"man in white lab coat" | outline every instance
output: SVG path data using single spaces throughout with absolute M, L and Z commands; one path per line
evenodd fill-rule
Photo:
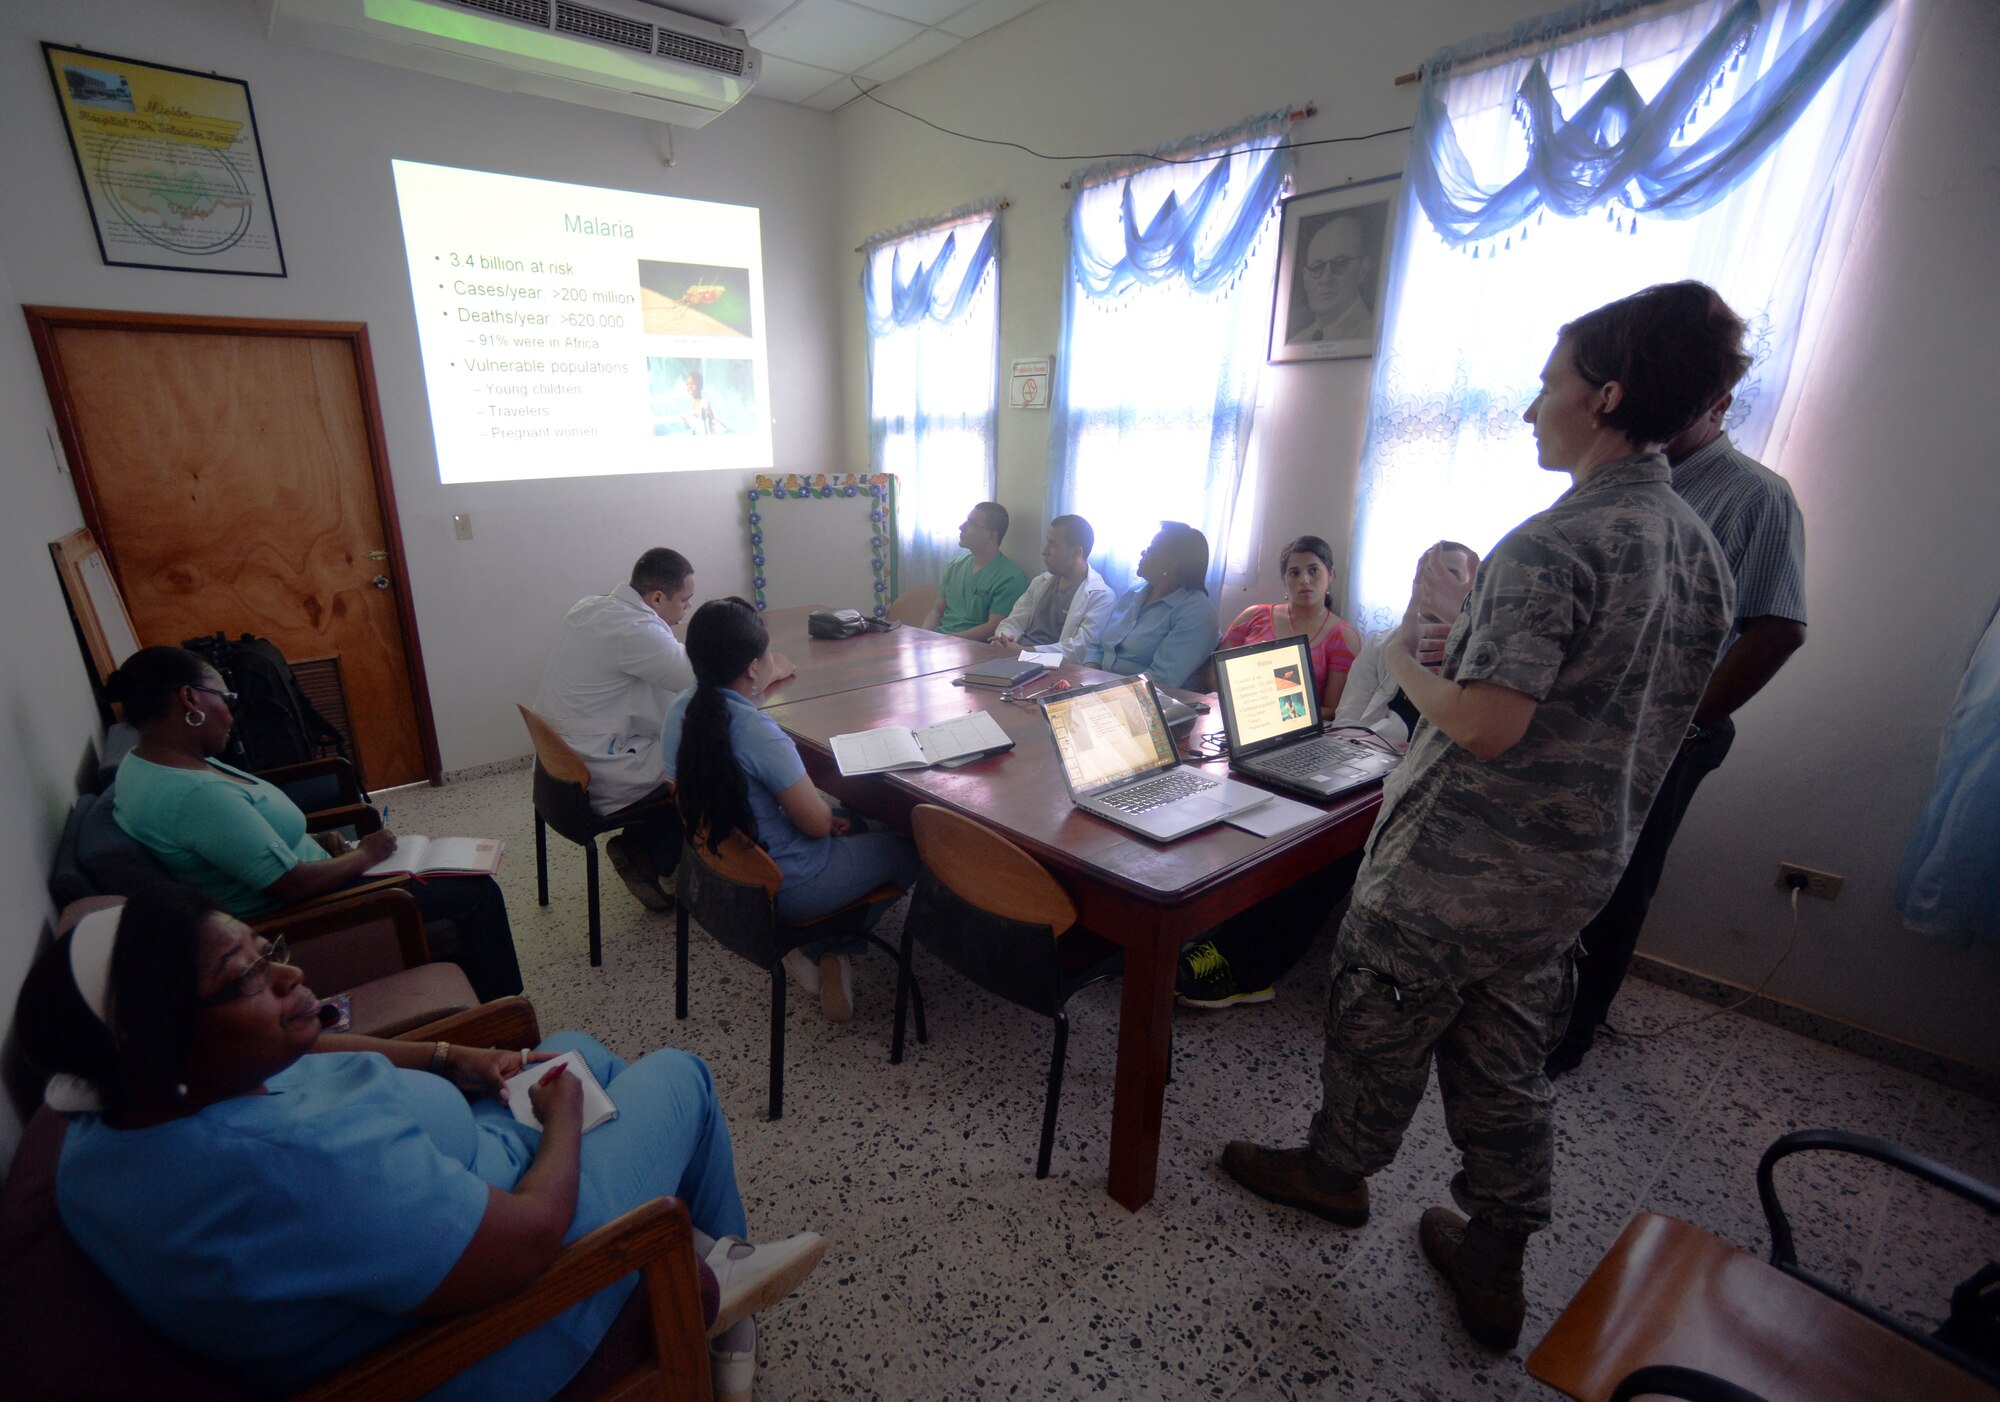
M 693 674 L 682 644 L 671 629 L 688 612 L 695 589 L 691 563 L 675 550 L 656 546 L 635 562 L 629 581 L 608 595 L 587 597 L 569 609 L 545 669 L 535 709 L 580 753 L 592 771 L 588 794 L 595 812 L 607 816 L 664 795 L 664 766 L 659 744 L 664 714 L 680 692 L 693 684 Z M 680 821 L 670 810 L 631 825 L 606 842 L 606 851 L 627 887 L 649 910 L 669 910 L 682 833 Z

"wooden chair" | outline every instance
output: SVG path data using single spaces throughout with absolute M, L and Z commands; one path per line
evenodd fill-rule
M 890 603 L 887 616 L 891 620 L 909 626 L 922 626 L 940 596 L 938 587 L 923 584 L 906 590 Z
M 1076 928 L 1077 912 L 1068 895 L 1039 862 L 1004 838 L 972 820 L 939 806 L 924 804 L 913 810 L 913 830 L 923 866 L 904 925 L 892 1063 L 902 1057 L 903 980 L 909 980 L 914 939 L 986 991 L 1054 1020 L 1054 1036 L 1035 1177 L 1048 1177 L 1066 1055 L 1068 998 L 1085 986 L 1121 973 L 1123 952 L 1089 931 Z
M 767 971 L 771 982 L 769 1081 L 769 1117 L 774 1120 L 782 1115 L 787 979 L 783 956 L 809 941 L 844 935 L 862 935 L 894 956 L 896 952 L 885 940 L 861 928 L 870 907 L 899 899 L 904 892 L 889 884 L 878 887 L 858 900 L 806 923 L 788 924 L 777 919 L 774 900 L 783 880 L 781 869 L 763 848 L 736 831 L 720 844 L 720 852 L 709 852 L 705 836 L 690 836 L 683 846 L 677 881 L 676 952 L 676 1019 L 686 1020 L 690 920 L 696 921 L 723 946 Z M 918 1041 L 928 1040 L 920 992 L 916 990 L 916 1020 Z M 900 1059 L 902 987 L 899 978 L 897 1044 L 892 1060 Z
M 637 803 L 608 816 L 595 813 L 587 795 L 591 777 L 587 763 L 544 718 L 526 706 L 516 704 L 530 735 L 536 757 L 533 783 L 538 903 L 545 908 L 549 903 L 547 852 L 548 828 L 583 848 L 586 860 L 589 956 L 591 966 L 601 966 L 600 881 L 597 836 L 672 810 L 671 800 Z
M 588 1362 L 555 1401 L 680 1402 L 710 1395 L 704 1305 L 687 1210 L 676 1198 L 645 1203 L 565 1247 L 543 1275 L 518 1295 L 481 1311 L 427 1322 L 297 1394 L 294 1402 L 409 1402 L 622 1277 L 638 1272 L 641 1282 Z M 153 1331 L 64 1233 L 55 1204 L 53 1179 L 68 1121 L 43 1107 L 30 1120 L 0 1202 L 0 1284 L 10 1303 L 0 1314 L 0 1355 L 8 1358 L 11 1395 L 26 1397 L 135 1397 L 246 1402 L 260 1394 L 218 1366 L 186 1352 Z M 533 1006 L 511 997 L 411 1030 L 408 1039 L 514 1047 L 541 1040 Z
M 1528 1373 L 1579 1402 L 1648 1395 L 1632 1377 L 1641 1370 L 1665 1369 L 1708 1377 L 1661 1379 L 1667 1396 L 1730 1397 L 1727 1391 L 1698 1389 L 1719 1380 L 1762 1402 L 1877 1402 L 1919 1397 L 1928 1402 L 1996 1402 L 2000 1397 L 2000 1370 L 1936 1335 L 1926 1335 L 1810 1274 L 1795 1259 L 1791 1230 L 1777 1199 L 1771 1168 L 1786 1156 L 1805 1151 L 1845 1152 L 1889 1164 L 2000 1216 L 2000 1192 L 1937 1162 L 1874 1139 L 1833 1131 L 1804 1131 L 1781 1137 L 1764 1155 L 1756 1177 L 1773 1238 L 1769 1265 L 1685 1222 L 1649 1212 L 1635 1218 L 1525 1362 Z

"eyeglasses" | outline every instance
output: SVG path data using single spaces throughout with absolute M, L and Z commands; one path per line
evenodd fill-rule
M 232 691 L 198 685 L 194 685 L 192 689 L 217 696 L 230 708 L 234 708 L 239 700 L 239 693 Z
M 1344 276 L 1359 259 L 1355 256 L 1343 256 L 1334 258 L 1312 261 L 1305 264 L 1306 277 L 1316 280 Z
M 213 992 L 198 999 L 196 1005 L 199 1010 L 223 1005 L 236 1000 L 253 997 L 265 991 L 270 986 L 270 965 L 288 963 L 288 944 L 285 936 L 280 934 L 265 946 L 264 952 L 241 973 Z

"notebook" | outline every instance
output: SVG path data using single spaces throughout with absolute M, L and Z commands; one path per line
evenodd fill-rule
M 841 775 L 851 776 L 950 764 L 1012 749 L 1015 743 L 989 712 L 979 711 L 915 730 L 901 726 L 885 726 L 866 731 L 831 736 L 830 745 Z
M 965 685 L 1004 690 L 1009 689 L 1042 674 L 1044 669 L 1041 663 L 1004 657 L 966 669 L 959 680 Z
M 492 874 L 497 871 L 503 850 L 501 840 L 491 838 L 429 838 L 419 835 L 398 835 L 396 849 L 364 873 L 364 878 L 461 874 Z
M 1226 779 L 1217 779 L 1182 764 L 1151 682 L 1142 675 L 1055 694 L 1041 704 L 1054 739 L 1070 799 L 1077 807 L 1156 840 L 1168 840 L 1211 825 L 1269 800 L 1270 794 Z
M 1213 663 L 1232 771 L 1280 787 L 1324 800 L 1380 780 L 1395 767 L 1401 758 L 1363 741 L 1324 735 L 1306 638 L 1295 636 L 1215 653 Z
M 579 1052 L 572 1050 L 550 1060 L 530 1063 L 506 1081 L 508 1106 L 516 1120 L 539 1131 L 542 1126 L 532 1107 L 530 1091 L 537 1081 L 546 1076 L 558 1065 L 565 1065 L 582 1083 L 583 1099 L 580 1129 L 584 1133 L 617 1116 L 617 1109 Z

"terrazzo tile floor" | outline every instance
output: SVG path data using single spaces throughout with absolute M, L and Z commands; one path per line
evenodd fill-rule
M 528 772 L 520 770 L 386 794 L 397 831 L 503 837 L 508 849 L 501 873 L 528 989 L 545 1030 L 581 1028 L 629 1058 L 667 1044 L 697 1053 L 711 1065 L 731 1129 L 753 1236 L 817 1229 L 831 1242 L 826 1261 L 796 1295 L 763 1314 L 759 1399 L 886 1398 L 1441 1399 L 1553 1397 L 1522 1373 L 1521 1361 L 1637 1210 L 1678 1215 L 1760 1256 L 1769 1246 L 1753 1178 L 1763 1148 L 1790 1129 L 1839 1126 L 1932 1153 L 1986 1181 L 2000 1181 L 2000 1107 L 1917 1077 L 1631 979 L 1611 1017 L 1615 1027 L 1666 1036 L 1606 1044 L 1558 1087 L 1555 1220 L 1529 1247 L 1529 1314 L 1520 1349 L 1503 1357 L 1470 1343 L 1415 1241 L 1423 1208 L 1444 1201 L 1456 1163 L 1433 1086 L 1394 1164 L 1375 1179 L 1372 1223 L 1351 1233 L 1243 1194 L 1216 1166 L 1228 1138 L 1301 1143 L 1316 1098 L 1330 930 L 1266 1005 L 1178 1017 L 1156 1198 L 1135 1215 L 1105 1196 L 1118 989 L 1104 984 L 1071 1002 L 1072 1034 L 1051 1178 L 1032 1177 L 1051 1027 L 1046 1020 L 990 998 L 919 953 L 932 1040 L 889 1066 L 894 965 L 877 951 L 856 961 L 854 1021 L 833 1026 L 806 995 L 789 998 L 784 1118 L 766 1120 L 768 985 L 762 973 L 695 933 L 687 1021 L 673 1018 L 672 917 L 643 911 L 603 861 L 603 967 L 588 966 L 582 850 L 550 834 L 551 906 L 537 907 Z M 1951 1199 L 1867 1163 L 1817 1159 L 1779 1170 L 1806 1264 L 1911 1320 L 1934 1324 L 1954 1283 L 2000 1252 L 2000 1231 Z M 900 906 L 881 930 L 897 937 Z

